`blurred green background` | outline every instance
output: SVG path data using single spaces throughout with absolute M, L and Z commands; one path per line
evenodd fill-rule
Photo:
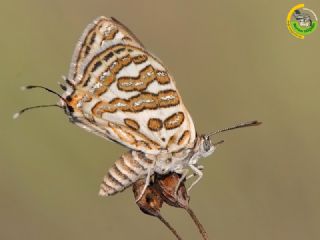
M 319 66 L 320 46 L 320 28 L 304 40 L 300 40 L 290 35 L 286 27 L 286 14 L 297 2 L 287 0 L 281 1 L 254 0 L 235 1 L 111 1 L 107 0 L 75 1 L 13 0 L 0 2 L 1 55 L 0 62 L 1 95 L 0 194 L 0 240 L 69 239 L 174 239 L 170 232 L 156 219 L 142 214 L 135 204 L 131 189 L 110 198 L 102 198 L 97 195 L 100 182 L 109 166 L 126 150 L 119 146 L 92 135 L 69 123 L 63 112 L 56 108 L 36 110 L 27 113 L 14 122 L 11 115 L 23 107 L 41 104 L 55 103 L 58 98 L 40 90 L 21 92 L 18 87 L 28 84 L 39 84 L 58 90 L 57 81 L 61 81 L 61 75 L 67 74 L 73 48 L 86 25 L 99 15 L 114 16 L 127 25 L 142 41 L 145 45 L 163 61 L 175 78 L 179 89 L 200 133 L 219 129 L 240 121 L 257 119 L 265 123 L 258 128 L 250 128 L 227 133 L 216 137 L 227 141 L 213 155 L 200 162 L 205 165 L 204 178 L 191 192 L 191 205 L 206 228 L 211 239 L 222 240 L 283 240 L 320 239 L 320 185 L 319 133 L 320 113 L 319 108 L 320 70 Z M 163 214 L 175 227 L 185 239 L 200 239 L 200 235 L 184 211 L 164 206 Z M 303 2 L 320 16 L 320 2 L 316 0 Z

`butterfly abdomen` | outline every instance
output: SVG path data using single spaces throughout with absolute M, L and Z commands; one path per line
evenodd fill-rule
M 106 196 L 113 195 L 117 193 L 122 191 L 137 181 L 138 179 L 143 178 L 147 175 L 148 171 L 153 165 L 153 161 L 146 158 L 144 154 L 139 152 L 133 151 L 129 151 L 121 156 L 115 163 L 108 171 L 101 184 L 99 194 L 101 196 Z

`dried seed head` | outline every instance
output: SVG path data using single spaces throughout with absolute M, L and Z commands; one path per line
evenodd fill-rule
M 159 192 L 154 189 L 153 184 L 150 184 L 145 191 L 141 198 L 136 202 L 140 209 L 144 213 L 152 216 L 156 216 L 156 217 L 160 215 L 160 207 L 161 209 L 163 203 L 163 199 L 161 197 Z M 140 179 L 133 184 L 133 191 L 135 199 L 137 199 L 140 195 L 143 189 L 145 184 L 145 180 L 144 179 Z
M 157 217 L 175 236 L 178 240 L 182 240 L 182 239 L 174 228 L 164 219 L 160 213 L 160 208 L 162 207 L 163 201 L 163 200 L 160 193 L 157 188 L 156 189 L 153 182 L 150 183 L 150 184 L 144 192 L 142 196 L 136 203 L 139 207 L 142 212 L 149 215 Z M 136 181 L 133 185 L 133 192 L 136 200 L 139 196 L 140 196 L 144 188 L 145 182 L 144 178 L 140 180 Z
M 187 192 L 186 188 L 184 184 L 184 179 L 182 182 L 181 179 L 181 175 L 180 175 L 176 173 L 168 173 L 170 174 L 162 175 L 156 175 L 155 178 L 155 184 L 156 188 L 158 188 L 162 198 L 168 205 L 172 206 L 186 209 L 189 208 L 189 202 L 190 198 Z

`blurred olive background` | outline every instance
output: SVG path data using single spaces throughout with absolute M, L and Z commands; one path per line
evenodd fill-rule
M 163 61 L 174 76 L 185 103 L 192 115 L 198 131 L 202 133 L 226 127 L 238 122 L 257 119 L 264 122 L 259 128 L 249 128 L 215 136 L 215 140 L 227 140 L 212 156 L 200 162 L 205 165 L 204 178 L 191 192 L 191 205 L 206 228 L 211 239 L 236 240 L 283 240 L 320 239 L 320 209 L 319 108 L 320 70 L 319 65 L 320 43 L 320 28 L 304 40 L 300 40 L 290 35 L 286 27 L 285 19 L 288 12 L 296 3 L 291 1 L 255 1 L 251 0 L 237 1 L 111 1 L 107 0 L 75 1 L 13 0 L 0 2 L 1 53 L 0 64 L 1 93 L 0 196 L 0 240 L 65 239 L 174 239 L 170 232 L 156 219 L 142 214 L 135 204 L 131 189 L 110 198 L 97 197 L 99 185 L 108 168 L 126 150 L 122 147 L 99 138 L 69 123 L 63 112 L 57 108 L 40 109 L 28 112 L 16 121 L 12 121 L 12 114 L 23 107 L 58 102 L 56 97 L 40 90 L 21 92 L 18 87 L 28 84 L 40 84 L 59 91 L 57 83 L 68 71 L 69 64 L 75 44 L 86 25 L 99 15 L 114 16 L 127 25 L 142 41 L 145 45 Z M 185 239 L 200 239 L 200 235 L 184 211 L 164 206 L 162 213 Z M 315 0 L 303 2 L 320 16 L 320 2 Z

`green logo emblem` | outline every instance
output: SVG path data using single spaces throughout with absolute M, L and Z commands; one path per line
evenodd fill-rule
M 310 9 L 304 7 L 304 4 L 298 4 L 289 11 L 287 18 L 287 26 L 290 33 L 296 37 L 302 39 L 304 39 L 305 36 L 309 35 L 315 31 L 318 25 L 318 20 L 316 14 Z

